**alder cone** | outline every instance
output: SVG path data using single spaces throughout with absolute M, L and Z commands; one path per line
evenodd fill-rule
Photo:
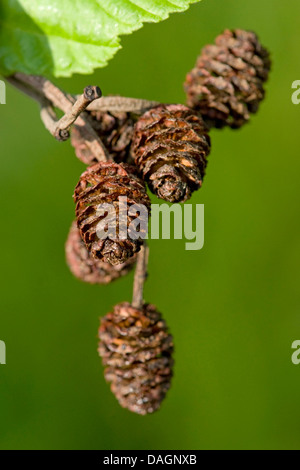
M 121 162 L 132 163 L 132 160 L 130 156 L 130 148 L 132 139 L 135 120 L 131 113 L 123 112 L 115 113 L 98 111 L 89 113 L 91 124 L 101 139 L 109 154 L 115 162 L 119 163 Z M 82 129 L 78 126 L 74 125 L 71 132 L 71 143 L 74 148 L 77 157 L 85 164 L 90 165 L 97 162 L 97 161 L 90 152 L 86 144 L 86 140 Z
M 161 105 L 146 112 L 136 123 L 133 140 L 132 152 L 136 164 L 152 192 L 160 198 L 172 203 L 183 202 L 190 198 L 192 192 L 201 187 L 207 163 L 207 157 L 210 152 L 210 139 L 207 133 L 207 128 L 200 116 L 196 115 L 194 111 L 182 105 Z
M 71 226 L 65 247 L 66 255 L 66 260 L 71 272 L 74 276 L 82 281 L 92 284 L 108 284 L 130 272 L 134 265 L 137 257 L 135 255 L 122 264 L 114 266 L 94 258 L 90 254 L 81 238 L 79 229 L 77 227 L 77 223 L 75 220 Z
M 172 357 L 173 349 L 173 340 L 161 315 L 153 305 L 147 304 L 141 309 L 137 309 L 125 302 L 115 306 L 113 312 L 107 314 L 101 321 L 99 332 L 100 341 L 98 350 L 105 367 L 105 379 L 111 383 L 111 389 L 121 406 L 141 415 L 152 413 L 158 409 L 171 384 L 173 361 Z
M 131 113 L 123 112 L 116 113 L 108 112 L 92 112 L 91 114 L 94 119 L 94 127 L 115 162 L 133 163 L 130 157 L 130 150 L 133 134 L 134 125 L 136 120 Z
M 120 164 L 109 162 L 95 164 L 88 168 L 81 176 L 73 197 L 76 204 L 76 211 L 77 225 L 80 231 L 81 237 L 92 256 L 102 261 L 117 265 L 125 262 L 139 251 L 146 234 L 141 230 L 139 238 L 134 238 L 130 231 L 130 224 L 137 217 L 129 214 L 130 207 L 135 204 L 144 205 L 148 211 L 146 220 L 141 216 L 146 225 L 150 208 L 150 201 L 143 181 L 137 176 L 135 167 L 125 164 Z M 128 209 L 123 226 L 119 225 L 119 197 L 126 197 Z M 103 204 L 108 204 L 115 210 L 105 217 L 98 209 Z M 99 224 L 103 223 L 104 218 L 108 227 L 107 236 L 99 236 Z M 122 232 L 120 236 L 121 229 L 129 230 L 124 239 Z M 111 222 L 115 222 L 115 233 L 111 232 Z
M 256 33 L 237 29 L 232 31 L 228 30 L 216 38 L 215 44 L 204 47 L 201 54 L 198 58 L 195 68 L 187 75 L 184 87 L 187 94 L 187 102 L 189 106 L 199 111 L 209 127 L 221 128 L 227 126 L 238 129 L 250 119 L 250 113 L 256 113 L 265 95 L 263 84 L 268 78 L 271 65 L 269 53 L 261 44 Z

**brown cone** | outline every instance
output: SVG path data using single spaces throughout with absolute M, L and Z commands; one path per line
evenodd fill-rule
M 115 306 L 113 312 L 106 315 L 101 321 L 99 332 L 99 352 L 105 367 L 105 379 L 111 383 L 111 389 L 121 406 L 141 415 L 152 413 L 158 409 L 171 384 L 173 361 L 172 357 L 173 349 L 173 340 L 161 315 L 153 305 L 147 304 L 141 310 L 132 307 L 129 303 L 125 302 Z
M 129 151 L 130 149 L 135 121 L 131 113 L 122 112 L 118 113 L 104 112 L 90 112 L 91 124 L 98 134 L 113 160 L 118 163 L 123 162 L 132 163 Z M 74 148 L 77 157 L 85 164 L 90 165 L 97 162 L 88 149 L 85 138 L 82 134 L 82 129 L 78 126 L 74 125 L 71 134 L 71 143 Z
M 137 239 L 131 238 L 129 233 L 125 239 L 119 238 L 119 197 L 127 197 L 128 211 L 133 204 L 144 205 L 150 213 L 150 200 L 146 192 L 145 186 L 142 180 L 135 174 L 136 168 L 129 165 L 107 162 L 105 163 L 98 163 L 88 168 L 82 175 L 75 189 L 74 198 L 76 205 L 76 211 L 77 223 L 82 238 L 88 250 L 96 258 L 114 265 L 124 263 L 138 251 L 143 242 L 144 233 Z M 110 222 L 110 216 L 114 217 L 114 212 L 104 218 L 98 210 L 100 205 L 105 203 L 114 208 L 116 217 L 116 234 L 108 233 L 106 238 L 97 236 L 97 230 L 99 230 L 99 224 L 103 218 L 108 224 L 108 229 L 113 226 Z M 123 223 L 122 231 L 128 229 L 130 224 L 136 217 L 127 213 L 127 219 L 125 213 L 125 223 Z
M 269 53 L 260 43 L 255 33 L 238 29 L 233 31 L 227 30 L 221 35 L 217 37 L 214 45 L 206 45 L 198 58 L 195 68 L 187 75 L 184 87 L 187 94 L 187 102 L 189 106 L 199 111 L 209 126 L 220 128 L 227 126 L 238 129 L 250 119 L 250 113 L 256 113 L 265 94 L 262 84 L 267 80 L 271 65 Z
M 190 108 L 180 105 L 161 105 L 146 112 L 137 122 L 135 128 L 132 151 L 135 162 L 152 192 L 160 198 L 172 203 L 183 202 L 190 198 L 192 192 L 201 187 L 207 163 L 207 157 L 210 151 L 210 141 L 205 124 Z
M 74 221 L 71 226 L 65 247 L 67 263 L 73 275 L 82 281 L 92 284 L 107 284 L 125 275 L 130 272 L 134 265 L 137 257 L 135 255 L 122 264 L 114 266 L 94 258 L 90 254 L 81 238 L 79 230 L 76 221 Z

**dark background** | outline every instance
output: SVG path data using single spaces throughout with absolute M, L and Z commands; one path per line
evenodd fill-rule
M 299 449 L 299 403 L 300 367 L 291 363 L 291 343 L 300 337 L 299 302 L 299 170 L 299 131 L 300 107 L 291 103 L 291 83 L 300 78 L 299 42 L 300 6 L 299 0 L 242 0 L 206 0 L 191 7 L 188 12 L 174 15 L 160 25 L 150 24 L 122 41 L 123 48 L 105 69 L 97 71 L 92 77 L 82 76 L 58 81 L 59 85 L 71 92 L 81 92 L 86 84 L 99 84 L 105 94 L 113 93 L 170 102 L 184 102 L 183 81 L 201 48 L 226 28 L 254 29 L 272 53 L 274 64 L 264 104 L 248 126 L 237 132 L 228 130 L 212 132 L 213 148 L 203 189 L 193 195 L 191 203 L 205 203 L 205 245 L 202 251 L 185 251 L 185 241 L 151 240 L 150 274 L 145 291 L 146 299 L 156 304 L 163 313 L 175 338 L 176 364 L 173 385 L 160 411 L 152 416 L 140 417 L 120 408 L 104 380 L 101 362 L 97 355 L 97 332 L 99 320 L 116 303 L 131 298 L 132 275 L 106 287 L 84 285 L 72 277 L 64 261 L 64 244 L 74 213 L 72 193 L 84 165 L 75 158 L 69 143 L 58 143 L 43 129 L 36 104 L 9 87 L 6 105 L 0 107 L 1 159 L 0 193 L 1 203 L 1 300 L 0 337 L 7 345 L 7 365 L 0 366 L 0 448 L 5 449 L 243 449 L 251 448 Z

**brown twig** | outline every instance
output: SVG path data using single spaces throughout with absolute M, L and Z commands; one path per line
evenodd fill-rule
M 145 241 L 144 244 L 141 248 L 140 252 L 138 253 L 137 258 L 135 273 L 134 279 L 133 292 L 132 305 L 134 308 L 141 309 L 144 303 L 143 294 L 144 283 L 147 277 L 147 270 L 148 264 L 149 250 L 148 246 Z
M 83 95 L 80 95 L 77 100 L 71 95 L 64 92 L 47 79 L 43 77 L 17 73 L 12 77 L 10 77 L 12 83 L 24 92 L 35 97 L 41 104 L 41 99 L 45 100 L 41 114 L 45 127 L 59 140 L 66 140 L 69 136 L 68 128 L 75 122 L 86 142 L 87 147 L 92 155 L 91 160 L 95 159 L 99 161 L 109 161 L 111 158 L 103 143 L 91 124 L 89 116 L 83 112 L 93 100 L 100 98 L 101 92 L 99 88 L 90 86 L 85 88 Z M 49 104 L 64 112 L 65 116 L 55 123 L 52 113 L 49 113 Z
M 14 76 L 6 77 L 6 79 L 9 83 L 22 92 L 36 101 L 41 107 L 41 111 L 40 115 L 46 129 L 59 140 L 63 141 L 69 139 L 69 131 L 62 129 L 60 130 L 56 128 L 58 123 L 57 116 L 50 101 L 36 90 L 27 84 L 20 81 L 16 78 Z
M 45 127 L 57 140 L 62 141 L 67 141 L 70 136 L 69 130 L 67 129 L 60 129 L 58 125 L 59 121 L 57 121 L 57 116 L 51 104 L 50 105 L 46 105 L 41 107 L 41 111 L 40 114 L 42 122 L 43 122 Z
M 158 105 L 158 102 L 118 96 L 101 97 L 101 90 L 97 87 L 86 87 L 83 94 L 76 97 L 64 92 L 56 86 L 49 80 L 40 76 L 28 75 L 21 73 L 14 74 L 16 75 L 6 78 L 16 87 L 39 102 L 41 106 L 41 118 L 47 130 L 58 140 L 63 141 L 69 139 L 69 128 L 76 120 L 76 125 L 80 133 L 81 138 L 85 140 L 87 148 L 91 155 L 91 160 L 104 161 L 109 161 L 112 159 L 94 128 L 89 115 L 83 111 L 121 112 L 130 112 L 139 115 Z M 59 121 L 54 112 L 54 107 L 60 109 L 65 114 Z
M 93 102 L 86 108 L 90 111 L 99 111 L 106 112 L 108 111 L 117 113 L 118 112 L 129 112 L 140 115 L 144 113 L 148 110 L 154 107 L 159 105 L 161 103 L 154 101 L 150 101 L 142 99 L 130 98 L 118 96 L 107 96 Z
M 25 83 L 20 81 L 14 76 L 8 76 L 6 77 L 5 77 L 8 82 L 23 93 L 30 97 L 40 104 L 42 105 L 46 103 L 51 103 L 47 99 L 36 90 L 31 87 Z
M 71 109 L 56 123 L 56 127 L 53 134 L 56 139 L 60 140 L 61 134 L 69 130 L 71 126 L 77 119 L 86 109 L 89 104 L 95 99 L 101 98 L 101 91 L 99 87 L 93 86 L 89 86 L 84 89 L 84 93 L 78 97 Z
M 49 80 L 43 77 L 34 75 L 28 75 L 21 73 L 16 73 L 13 77 L 21 82 L 26 84 L 45 97 L 56 107 L 65 113 L 69 113 L 72 107 L 76 100 L 73 96 L 64 92 L 56 86 Z

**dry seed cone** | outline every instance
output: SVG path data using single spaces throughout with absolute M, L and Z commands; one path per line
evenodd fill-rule
M 250 119 L 250 113 L 256 113 L 265 94 L 263 86 L 268 77 L 271 64 L 268 51 L 263 47 L 255 33 L 238 29 L 233 31 L 227 30 L 216 38 L 215 44 L 204 47 L 201 54 L 198 58 L 195 68 L 187 75 L 185 85 L 188 105 L 199 111 L 210 127 L 220 128 L 227 126 L 238 129 Z
M 172 203 L 183 202 L 190 198 L 192 192 L 201 187 L 207 163 L 207 157 L 210 151 L 210 139 L 208 135 L 206 126 L 201 118 L 195 112 L 183 105 L 162 105 L 148 111 L 137 121 L 134 134 L 132 152 L 136 164 L 152 192 L 160 198 Z
M 128 163 L 132 162 L 129 151 L 130 149 L 133 133 L 133 129 L 135 121 L 131 113 L 122 112 L 118 113 L 104 112 L 97 111 L 99 112 L 90 112 L 90 122 L 105 146 L 113 160 L 118 163 L 123 162 Z M 83 130 L 81 127 L 74 125 L 71 134 L 71 143 L 74 148 L 77 157 L 85 164 L 90 165 L 97 162 L 87 147 L 85 137 L 83 134 Z
M 135 255 L 122 264 L 114 266 L 94 258 L 90 254 L 81 238 L 79 230 L 76 221 L 74 221 L 71 226 L 65 247 L 67 263 L 73 275 L 82 281 L 92 284 L 107 284 L 127 274 L 134 266 L 136 259 Z
M 134 215 L 129 215 L 130 208 L 135 204 L 144 206 L 148 212 L 144 218 L 144 226 L 147 222 L 150 209 L 150 201 L 143 181 L 137 176 L 135 167 L 124 164 L 105 162 L 107 163 L 98 163 L 88 168 L 81 176 L 73 197 L 76 204 L 76 210 L 77 224 L 82 238 L 88 250 L 92 256 L 102 261 L 117 265 L 125 262 L 140 250 L 145 233 L 141 232 L 136 239 L 130 236 L 130 225 L 136 218 L 137 214 L 134 210 Z M 120 236 L 119 213 L 119 197 L 127 198 L 128 211 L 125 218 L 121 232 L 128 231 L 124 239 Z M 107 204 L 114 209 L 105 218 L 99 209 L 103 204 Z M 107 236 L 99 235 L 99 224 L 103 224 L 103 219 L 108 226 Z M 115 233 L 111 232 L 111 227 L 115 229 Z
M 101 321 L 99 332 L 99 352 L 105 367 L 105 379 L 111 383 L 111 389 L 121 406 L 141 415 L 152 413 L 158 409 L 170 386 L 172 375 L 173 361 L 172 357 L 173 349 L 173 341 L 166 325 L 160 314 L 153 305 L 146 304 L 142 309 L 137 309 L 125 302 L 115 306 L 113 311 L 105 316 Z

